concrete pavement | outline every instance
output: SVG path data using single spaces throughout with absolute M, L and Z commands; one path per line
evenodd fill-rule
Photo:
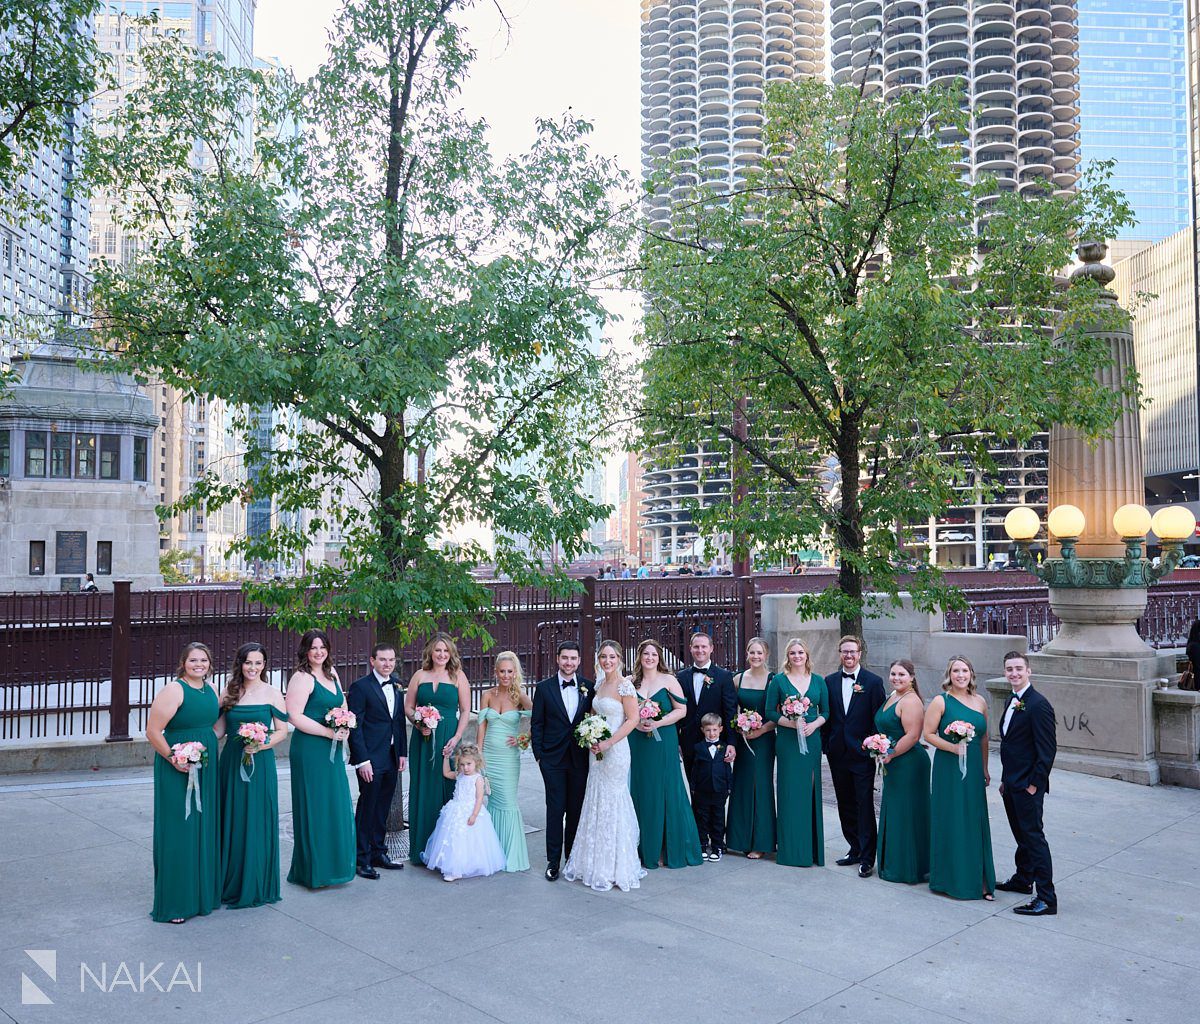
M 827 868 L 797 869 L 735 857 L 681 871 L 653 870 L 636 893 L 596 894 L 569 882 L 544 882 L 542 833 L 529 835 L 533 872 L 450 883 L 411 865 L 376 882 L 357 880 L 337 890 L 312 893 L 284 883 L 283 901 L 271 907 L 215 913 L 175 928 L 150 921 L 152 792 L 146 769 L 0 779 L 0 1018 L 22 1022 L 258 1022 L 512 1022 L 518 1024 L 627 1021 L 922 1022 L 1175 1024 L 1193 1018 L 1200 1001 L 1200 791 L 1144 787 L 1057 771 L 1045 809 L 1061 909 L 1057 918 L 1020 919 L 1009 911 L 1022 898 L 999 892 L 996 903 L 961 902 L 832 866 L 844 850 L 829 794 L 826 808 Z M 990 794 L 997 875 L 1010 874 L 1013 846 L 995 789 Z M 540 776 L 526 764 L 520 794 L 529 825 L 544 823 Z M 281 786 L 284 874 L 290 857 L 287 781 Z

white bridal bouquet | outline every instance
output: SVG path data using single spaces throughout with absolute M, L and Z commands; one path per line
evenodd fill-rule
M 612 736 L 612 731 L 604 717 L 593 713 L 585 716 L 575 730 L 575 735 L 578 745 L 587 749 Z M 597 760 L 603 759 L 603 754 L 599 753 L 595 755 Z

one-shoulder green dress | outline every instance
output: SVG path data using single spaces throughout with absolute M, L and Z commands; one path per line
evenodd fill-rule
M 932 773 L 930 866 L 929 883 L 931 889 L 959 899 L 980 899 L 995 891 L 995 874 L 982 759 L 982 739 L 986 732 L 986 717 L 948 693 L 944 695 L 945 709 L 939 725 L 939 735 L 945 738 L 946 727 L 954 721 L 966 721 L 975 726 L 976 735 L 967 748 L 967 774 L 963 779 L 957 754 L 938 749 L 935 753 Z
M 888 881 L 914 884 L 927 881 L 929 876 L 930 806 L 930 760 L 920 742 L 888 763 L 883 778 L 877 847 L 877 864 L 879 877 Z M 893 740 L 893 747 L 905 734 L 897 702 L 879 709 L 875 716 L 875 729 Z
M 734 764 L 732 790 L 728 808 L 727 841 L 728 848 L 742 852 L 774 853 L 776 846 L 776 813 L 774 788 L 777 730 L 772 730 L 749 742 L 737 731 L 737 757 Z M 765 713 L 766 691 L 739 687 L 738 692 L 739 707 L 763 714 L 764 722 L 769 721 Z
M 409 804 L 408 808 L 410 860 L 416 864 L 425 864 L 421 856 L 436 825 L 440 811 L 453 794 L 456 780 L 444 778 L 442 749 L 457 730 L 459 711 L 459 693 L 455 683 L 422 681 L 418 684 L 416 706 L 432 705 L 438 709 L 442 717 L 433 735 L 427 738 L 415 727 L 411 733 L 409 747 Z
M 219 770 L 221 797 L 221 852 L 223 867 L 222 902 L 232 908 L 254 907 L 279 901 L 280 895 L 279 805 L 276 758 L 274 749 L 261 750 L 251 756 L 249 767 L 242 764 L 245 742 L 238 734 L 239 727 L 252 722 L 262 723 L 270 732 L 274 717 L 286 722 L 287 716 L 270 704 L 240 704 L 226 711 L 226 742 L 220 758 Z
M 523 821 L 518 800 L 518 788 L 520 773 L 520 749 L 507 743 L 521 731 L 521 725 L 531 717 L 531 711 L 512 709 L 501 713 L 491 708 L 482 708 L 478 718 L 487 724 L 483 753 L 490 790 L 487 806 L 494 827 L 506 856 L 506 870 L 510 872 L 529 870 L 530 865 Z
M 675 724 L 657 728 L 656 734 L 634 731 L 628 736 L 631 759 L 630 790 L 640 831 L 639 854 L 643 866 L 648 869 L 658 868 L 660 860 L 668 869 L 699 865 L 703 862 L 698 833 L 682 772 L 677 728 Z M 663 686 L 649 698 L 658 704 L 661 718 L 672 711 L 670 691 Z
M 821 734 L 819 729 L 806 738 L 807 753 L 801 751 L 796 730 L 782 727 L 777 729 L 776 743 L 777 775 L 777 863 L 792 866 L 824 865 L 823 812 L 821 762 Z M 784 672 L 771 677 L 766 693 L 766 718 L 777 723 L 783 718 L 779 708 L 787 697 L 799 694 Z M 813 673 L 804 695 L 812 702 L 804 720 L 811 722 L 829 714 L 828 692 L 823 677 Z
M 291 737 L 290 759 L 294 847 L 288 881 L 313 889 L 344 883 L 354 878 L 356 862 L 356 835 L 343 744 L 295 729 Z M 303 710 L 304 715 L 324 725 L 328 711 L 343 705 L 343 692 L 335 679 L 333 692 L 314 679 L 313 689 Z
M 154 897 L 151 917 L 160 923 L 209 913 L 221 904 L 220 813 L 218 778 L 218 746 L 213 727 L 219 717 L 219 701 L 216 693 L 208 683 L 197 689 L 179 679 L 166 685 L 183 687 L 183 701 L 163 731 L 168 746 L 186 742 L 202 742 L 209 753 L 207 766 L 198 769 L 199 803 L 192 797 L 188 814 L 188 775 L 177 770 L 158 753 L 154 760 L 154 818 L 153 835 Z

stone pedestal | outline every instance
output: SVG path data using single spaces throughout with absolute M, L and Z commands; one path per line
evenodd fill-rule
M 1161 780 L 1165 783 L 1200 789 L 1200 692 L 1180 690 L 1173 687 L 1155 690 L 1153 695 L 1156 748 Z

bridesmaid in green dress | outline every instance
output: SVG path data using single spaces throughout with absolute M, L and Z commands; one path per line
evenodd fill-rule
M 876 730 L 887 735 L 893 742 L 892 750 L 882 761 L 884 768 L 877 848 L 877 863 L 880 878 L 888 881 L 915 884 L 929 879 L 930 811 L 930 760 L 920 742 L 925 708 L 918 689 L 913 662 L 904 658 L 891 663 L 889 676 L 892 693 L 874 718 Z
M 525 689 L 524 678 L 519 660 L 514 652 L 505 651 L 496 656 L 493 669 L 498 684 L 483 694 L 477 728 L 477 743 L 483 754 L 490 791 L 487 806 L 495 829 L 506 855 L 506 871 L 527 871 L 530 867 L 523 820 L 518 801 L 521 752 L 515 741 L 531 717 L 532 702 Z
M 756 637 L 749 641 L 746 651 L 747 669 L 735 678 L 739 707 L 762 714 L 765 723 L 761 729 L 737 735 L 738 753 L 734 765 L 732 790 L 728 809 L 727 842 L 731 849 L 745 851 L 748 859 L 761 859 L 764 853 L 774 852 L 776 848 L 776 815 L 774 793 L 776 726 L 766 715 L 766 690 L 770 677 L 767 667 L 769 647 L 764 639 Z
M 808 648 L 799 638 L 792 638 L 785 646 L 785 670 L 773 676 L 765 692 L 766 715 L 779 729 L 776 739 L 777 777 L 777 863 L 805 867 L 824 864 L 824 851 L 820 729 L 829 715 L 828 693 L 823 677 L 812 672 Z M 781 704 L 792 695 L 806 696 L 812 704 L 802 721 L 789 720 L 781 714 Z M 802 752 L 797 733 L 803 731 L 808 752 Z
M 686 716 L 686 700 L 676 677 L 662 670 L 662 652 L 655 640 L 645 640 L 639 646 L 632 680 L 639 701 L 652 700 L 659 705 L 660 716 L 653 720 L 641 719 L 628 739 L 631 757 L 630 790 L 640 830 L 639 853 L 642 864 L 647 869 L 657 868 L 660 863 L 669 868 L 696 866 L 704 861 L 695 820 L 688 797 L 681 766 L 676 722 Z M 622 650 L 611 640 L 601 645 L 598 656 L 604 680 L 619 682 L 622 676 Z
M 410 861 L 423 866 L 421 856 L 434 829 L 441 809 L 453 794 L 456 782 L 443 776 L 442 757 L 451 755 L 461 738 L 470 717 L 470 685 L 461 667 L 461 661 L 454 640 L 446 633 L 436 632 L 424 649 L 421 668 L 413 674 L 405 695 L 405 716 L 414 724 L 409 751 L 409 798 L 408 809 Z M 414 720 L 415 708 L 431 704 L 441 713 L 441 719 L 434 733 Z
M 287 881 L 313 889 L 345 883 L 355 876 L 356 836 L 345 760 L 347 729 L 334 730 L 324 723 L 331 709 L 347 706 L 333 663 L 329 638 L 323 631 L 314 629 L 302 634 L 298 654 L 298 665 L 289 682 L 286 697 L 287 716 L 294 729 L 290 751 L 291 785 L 294 849 Z
M 994 899 L 995 875 L 986 793 L 990 780 L 988 765 L 988 727 L 986 698 L 976 693 L 975 671 L 966 657 L 951 658 L 942 687 L 947 692 L 932 699 L 924 719 L 924 740 L 936 749 L 933 762 L 931 808 L 932 817 L 929 884 L 931 889 L 959 899 Z M 959 719 L 975 726 L 975 738 L 966 745 L 966 777 L 962 775 L 959 754 L 962 744 L 950 742 L 945 735 L 946 727 Z
M 265 679 L 266 651 L 260 643 L 246 643 L 237 652 L 221 700 L 227 738 L 219 763 L 221 802 L 221 854 L 223 866 L 222 903 L 233 908 L 255 907 L 280 900 L 279 810 L 275 748 L 287 738 L 287 716 L 282 694 Z M 238 730 L 248 723 L 259 723 L 269 730 L 265 744 L 242 739 Z
M 154 827 L 153 831 L 154 899 L 151 915 L 155 921 L 180 924 L 189 917 L 211 913 L 221 902 L 220 815 L 217 775 L 218 740 L 222 734 L 217 693 L 207 681 L 212 665 L 211 651 L 202 643 L 189 643 L 182 653 L 175 681 L 166 685 L 155 697 L 150 708 L 146 728 L 147 739 L 157 754 L 154 760 Z M 188 770 L 175 767 L 170 761 L 172 745 L 185 742 L 203 742 L 208 752 L 208 764 L 198 769 L 199 797 L 188 814 Z

